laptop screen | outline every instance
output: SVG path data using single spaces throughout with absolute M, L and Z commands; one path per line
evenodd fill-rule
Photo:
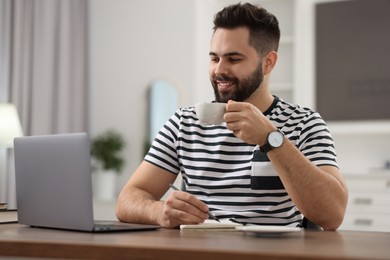
M 92 229 L 94 224 L 93 219 L 92 185 L 90 167 L 90 141 L 87 133 L 76 133 L 74 134 L 62 134 L 56 135 L 23 137 L 15 138 L 14 144 L 15 160 L 15 174 L 17 198 L 18 215 L 19 223 L 34 226 L 73 229 L 88 230 Z

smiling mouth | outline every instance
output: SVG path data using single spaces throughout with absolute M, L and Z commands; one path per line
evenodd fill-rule
M 222 92 L 228 91 L 233 88 L 235 84 L 233 83 L 235 82 L 229 81 L 217 81 L 218 89 L 221 93 Z

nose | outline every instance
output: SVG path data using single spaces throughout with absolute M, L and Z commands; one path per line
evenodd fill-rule
M 226 62 L 225 63 L 222 59 L 220 60 L 219 61 L 219 62 L 215 64 L 215 68 L 214 71 L 215 75 L 227 75 L 228 73 L 228 68 Z

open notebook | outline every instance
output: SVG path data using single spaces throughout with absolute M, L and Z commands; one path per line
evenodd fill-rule
M 228 219 L 220 219 L 221 223 L 214 220 L 206 220 L 204 223 L 192 225 L 181 225 L 180 229 L 184 231 L 186 230 L 211 231 L 240 231 L 249 234 L 253 234 L 257 236 L 276 237 L 288 233 L 295 233 L 300 232 L 304 229 L 297 227 L 269 225 L 264 226 L 260 225 L 245 225 L 234 222 Z
M 243 226 L 242 224 L 237 223 L 233 222 L 228 219 L 220 219 L 220 222 L 219 222 L 215 220 L 209 219 L 204 222 L 199 224 L 181 225 L 180 224 L 180 229 L 183 230 L 206 230 L 231 231 L 235 231 L 236 227 Z

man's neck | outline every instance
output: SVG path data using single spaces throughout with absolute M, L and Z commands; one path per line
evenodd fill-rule
M 268 84 L 262 84 L 246 101 L 257 107 L 262 113 L 269 109 L 269 108 L 272 104 L 274 100 L 274 96 L 270 93 L 268 88 Z

